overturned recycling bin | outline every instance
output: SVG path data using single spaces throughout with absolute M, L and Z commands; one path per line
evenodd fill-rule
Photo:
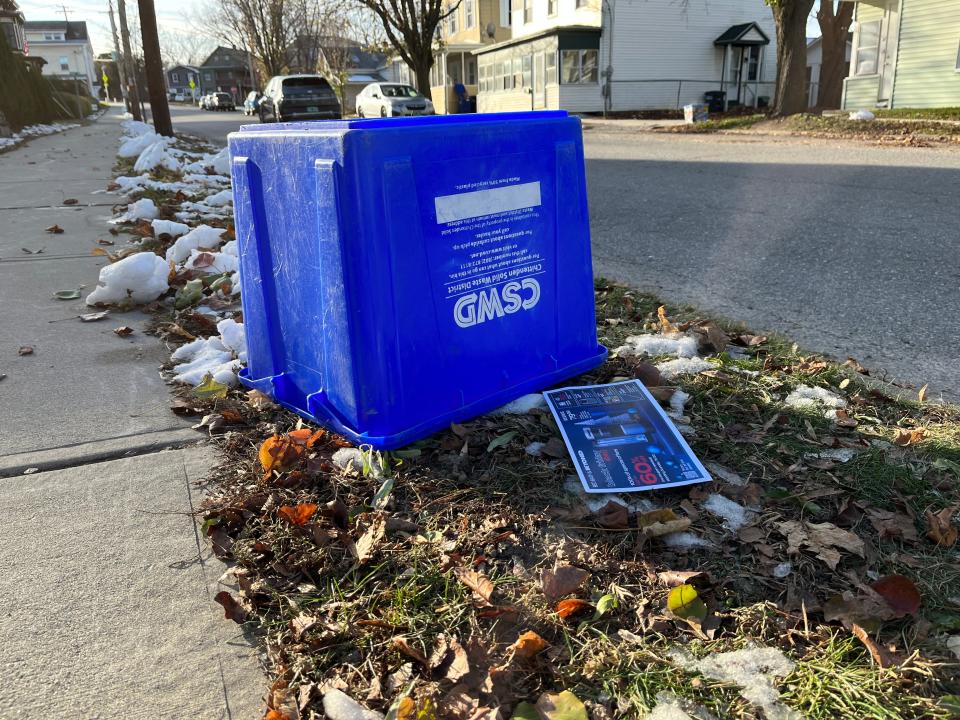
M 244 384 L 267 394 L 282 405 L 359 443 L 386 450 L 399 447 L 599 365 L 607 356 L 596 335 L 587 202 L 580 121 L 564 112 L 422 117 L 245 126 L 229 137 L 248 364 L 239 377 Z

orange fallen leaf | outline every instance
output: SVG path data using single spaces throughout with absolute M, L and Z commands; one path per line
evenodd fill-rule
M 556 611 L 561 619 L 566 619 L 576 614 L 590 610 L 594 607 L 587 601 L 575 598 L 560 600 L 556 607 Z
M 916 443 L 923 439 L 926 435 L 926 430 L 919 428 L 921 429 L 907 430 L 898 430 L 893 441 L 897 446 L 908 446 Z
M 288 716 L 274 709 L 270 709 L 266 714 L 262 720 L 291 720 Z
M 957 543 L 958 537 L 958 529 L 953 525 L 952 518 L 957 509 L 956 507 L 950 507 L 935 513 L 929 510 L 926 511 L 926 519 L 928 527 L 927 537 L 941 547 L 952 547 Z
M 487 604 L 490 604 L 494 586 L 493 582 L 483 574 L 462 567 L 454 568 L 454 573 L 462 583 L 472 590 L 477 599 Z
M 660 324 L 660 332 L 664 334 L 675 334 L 678 330 L 670 321 L 667 317 L 664 305 L 660 306 L 657 311 Z
M 59 225 L 55 224 L 46 228 L 45 231 L 52 234 L 61 234 L 65 231 Z
M 262 443 L 259 450 L 259 460 L 264 469 L 268 472 L 272 470 L 284 471 L 292 468 L 303 453 L 303 448 L 285 436 L 273 435 Z
M 515 657 L 523 659 L 531 659 L 550 645 L 545 640 L 534 631 L 527 631 L 519 636 L 517 640 L 511 647 L 514 652 Z
M 868 650 L 872 657 L 879 667 L 884 668 L 901 665 L 902 659 L 874 641 L 866 630 L 857 624 L 854 624 L 850 627 L 852 632 Z
M 306 444 L 306 443 L 313 432 L 308 428 L 302 428 L 288 432 L 287 435 L 291 440 L 299 444 Z
M 306 524 L 318 509 L 318 505 L 313 503 L 300 503 L 295 506 L 283 506 L 279 508 L 278 512 L 282 517 L 295 526 L 302 526 Z
M 918 400 L 921 404 L 925 401 L 928 389 L 928 384 L 923 385 L 918 392 Z

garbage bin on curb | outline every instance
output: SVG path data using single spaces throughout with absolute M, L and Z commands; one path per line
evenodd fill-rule
M 271 396 L 276 402 L 349 438 L 382 449 L 396 448 L 595 367 L 604 361 L 607 350 L 597 343 L 581 121 L 561 112 L 395 118 L 244 126 L 229 138 L 248 363 L 240 381 Z
M 725 108 L 726 91 L 708 91 L 704 93 L 704 101 L 707 105 L 710 113 L 719 113 L 724 112 Z

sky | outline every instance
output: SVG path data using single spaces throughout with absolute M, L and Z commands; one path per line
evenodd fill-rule
M 27 20 L 41 20 L 60 19 L 64 17 L 64 5 L 68 19 L 75 21 L 86 21 L 95 53 L 109 52 L 113 50 L 108 13 L 108 0 L 62 0 L 61 4 L 53 0 L 17 0 Z M 181 0 L 155 0 L 155 5 L 159 27 L 162 33 L 164 29 L 194 33 L 184 13 L 184 7 L 198 7 L 201 3 L 185 3 Z M 815 19 L 811 17 L 807 27 L 807 37 L 815 37 L 821 35 Z M 129 19 L 137 16 L 137 0 L 127 0 L 126 5 Z

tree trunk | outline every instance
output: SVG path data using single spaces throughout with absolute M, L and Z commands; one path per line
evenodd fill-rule
M 417 88 L 425 97 L 431 98 L 431 80 L 430 76 L 433 63 L 433 56 L 429 55 L 425 57 L 417 57 L 415 65 L 412 69 L 415 75 Z
M 840 2 L 835 13 L 833 0 L 821 0 L 820 9 L 817 16 L 822 35 L 821 45 L 822 57 L 818 93 L 817 108 L 822 109 L 835 109 L 840 107 L 842 101 L 843 81 L 848 74 L 849 68 L 846 58 L 846 48 L 853 15 L 854 3 Z
M 806 86 L 806 22 L 815 0 L 776 0 L 772 7 L 776 25 L 778 48 L 777 46 L 778 74 L 774 113 L 779 116 L 785 116 L 803 112 L 807 107 Z

